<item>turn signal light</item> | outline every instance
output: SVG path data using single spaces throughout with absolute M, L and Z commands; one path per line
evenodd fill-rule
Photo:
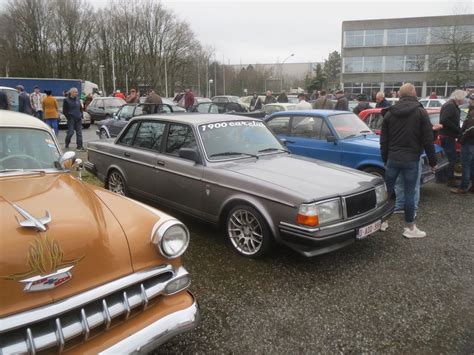
M 319 219 L 317 215 L 305 216 L 307 215 L 297 214 L 297 223 L 300 224 L 309 226 L 313 227 L 318 225 L 319 223 Z

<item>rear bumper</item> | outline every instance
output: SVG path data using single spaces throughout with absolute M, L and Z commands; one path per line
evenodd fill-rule
M 171 338 L 177 335 L 194 329 L 200 323 L 200 311 L 197 303 L 195 299 L 192 305 L 158 320 L 110 347 L 100 352 L 100 354 L 114 354 L 147 353 L 164 343 Z
M 294 250 L 307 257 L 310 257 L 334 251 L 344 247 L 355 242 L 358 229 L 380 220 L 384 221 L 393 213 L 394 205 L 393 201 L 388 201 L 386 204 L 360 217 L 324 227 L 316 228 L 308 228 L 284 223 L 280 223 L 279 227 L 281 242 Z

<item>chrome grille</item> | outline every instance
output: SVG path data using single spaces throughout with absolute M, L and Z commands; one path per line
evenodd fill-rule
M 35 354 L 44 350 L 60 352 L 75 344 L 87 341 L 89 337 L 103 333 L 113 325 L 126 321 L 132 314 L 140 313 L 144 310 L 161 295 L 166 295 L 166 287 L 170 282 L 189 276 L 186 270 L 182 267 L 175 270 L 168 265 L 135 273 L 57 303 L 0 319 L 0 354 L 25 353 Z M 188 281 L 182 289 L 190 285 Z
M 343 197 L 345 213 L 345 218 L 352 218 L 370 211 L 376 208 L 376 197 L 375 190 L 371 189 L 360 193 L 348 196 Z

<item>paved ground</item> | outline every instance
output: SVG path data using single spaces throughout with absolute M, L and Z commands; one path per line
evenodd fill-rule
M 193 276 L 192 290 L 200 303 L 203 318 L 201 326 L 192 332 L 176 337 L 159 349 L 157 353 L 313 353 L 355 353 L 370 352 L 393 353 L 427 353 L 472 354 L 474 349 L 474 196 L 453 196 L 444 185 L 431 183 L 422 188 L 422 198 L 418 221 L 419 227 L 428 232 L 428 237 L 421 240 L 408 240 L 401 237 L 402 217 L 398 215 L 391 218 L 389 230 L 336 252 L 310 259 L 304 258 L 285 248 L 280 248 L 270 257 L 263 260 L 250 260 L 236 255 L 227 244 L 222 233 L 204 224 L 179 216 L 190 228 L 192 235 L 190 247 L 184 258 L 184 263 Z M 95 125 L 85 132 L 86 141 L 94 139 Z

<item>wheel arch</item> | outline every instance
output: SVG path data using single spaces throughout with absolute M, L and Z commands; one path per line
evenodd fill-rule
M 111 172 L 115 170 L 119 172 L 123 177 L 128 188 L 128 180 L 127 175 L 123 169 L 118 166 L 114 164 L 110 166 L 109 166 L 106 172 L 105 177 L 104 186 L 107 190 L 108 188 L 108 179 Z
M 99 128 L 99 133 L 100 131 L 100 130 L 104 130 L 106 132 L 107 136 L 107 138 L 111 138 L 110 132 L 109 131 L 107 127 L 108 126 L 102 125 Z

